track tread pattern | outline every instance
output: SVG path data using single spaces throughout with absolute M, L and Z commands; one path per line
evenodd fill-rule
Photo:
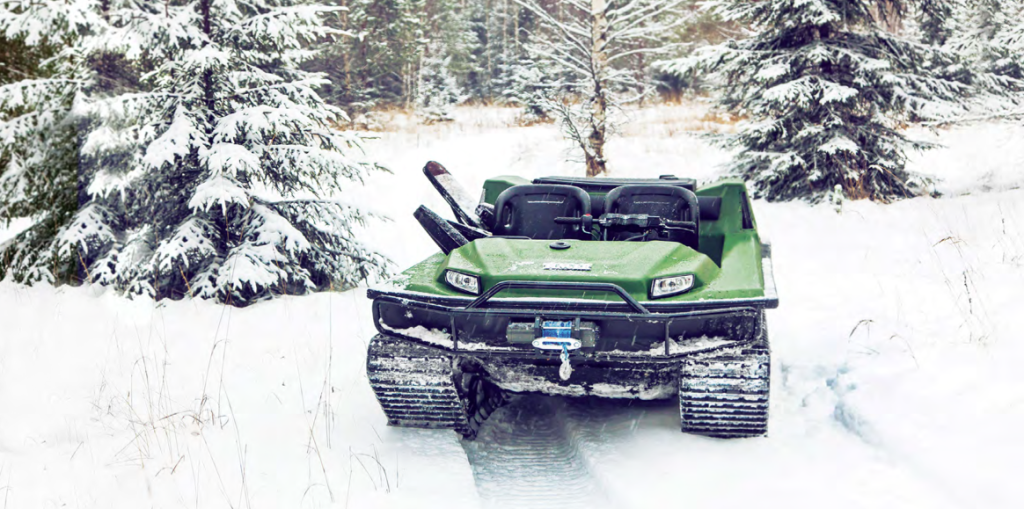
M 462 401 L 456 387 L 451 359 L 443 353 L 378 335 L 372 339 L 368 349 L 367 374 L 372 388 L 388 420 L 388 425 L 406 427 L 452 429 L 464 434 L 471 432 L 470 424 Z
M 721 438 L 738 438 L 762 436 L 767 432 L 769 407 L 770 371 L 770 353 L 766 339 L 733 355 L 686 360 L 680 367 L 679 400 L 682 432 Z
M 367 360 L 367 376 L 390 426 L 441 429 L 453 429 L 469 439 L 474 438 L 482 422 L 495 410 L 507 401 L 506 395 L 495 387 L 486 384 L 472 376 L 467 379 L 454 366 L 453 359 L 443 352 L 395 338 L 377 334 L 370 342 Z M 462 387 L 458 384 L 469 380 L 471 387 Z

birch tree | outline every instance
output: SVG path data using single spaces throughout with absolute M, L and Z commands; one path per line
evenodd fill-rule
M 656 56 L 666 56 L 680 45 L 667 41 L 667 36 L 691 17 L 684 7 L 689 0 L 566 0 L 556 3 L 554 11 L 538 0 L 517 0 L 518 4 L 537 17 L 539 28 L 525 47 L 533 58 L 546 60 L 562 80 L 554 89 L 561 92 L 548 98 L 551 110 L 557 112 L 567 136 L 583 153 L 588 177 L 603 174 L 608 169 L 605 148 L 608 137 L 614 130 L 613 113 L 623 105 L 640 100 L 651 91 L 642 75 L 636 72 L 636 62 Z

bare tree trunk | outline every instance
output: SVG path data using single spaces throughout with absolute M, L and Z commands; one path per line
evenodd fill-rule
M 519 4 L 515 4 L 514 25 L 514 42 L 515 54 L 519 56 L 519 18 L 520 8 Z
M 493 5 L 492 1 L 488 1 L 485 8 L 484 24 L 485 40 L 484 50 L 486 57 L 487 80 L 486 89 L 488 95 L 493 95 L 492 85 L 494 80 L 494 75 L 492 63 L 492 53 L 493 53 L 491 37 L 490 36 L 490 16 Z
M 604 87 L 607 70 L 608 60 L 606 51 L 609 25 L 606 15 L 606 0 L 591 0 L 592 31 L 591 66 L 591 72 L 593 84 L 593 94 L 591 98 L 591 107 L 590 132 L 587 139 L 587 146 L 584 151 L 585 153 L 588 177 L 593 177 L 606 172 L 606 161 L 604 155 L 604 149 L 606 134 L 608 101 L 607 92 Z
M 347 51 L 342 51 L 340 56 L 343 70 L 343 83 L 344 97 L 351 98 L 355 95 L 352 93 L 351 72 L 351 59 Z M 350 30 L 347 4 L 349 0 L 344 0 L 340 3 L 343 9 L 341 12 L 341 22 L 342 30 Z

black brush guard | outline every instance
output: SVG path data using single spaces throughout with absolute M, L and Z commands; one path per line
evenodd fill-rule
M 639 303 L 620 286 L 609 283 L 555 282 L 542 281 L 502 281 L 475 299 L 433 296 L 413 293 L 370 290 L 367 297 L 373 298 L 373 315 L 376 328 L 382 333 L 422 344 L 480 357 L 506 357 L 548 359 L 557 354 L 538 350 L 529 345 L 513 344 L 506 339 L 506 328 L 509 322 L 534 322 L 538 317 L 549 320 L 594 322 L 598 327 L 598 340 L 593 348 L 583 348 L 572 353 L 574 357 L 595 360 L 642 360 L 646 362 L 674 362 L 683 357 L 728 348 L 740 347 L 761 337 L 763 309 L 777 306 L 777 300 L 770 297 L 682 303 Z M 591 291 L 616 294 L 623 302 L 603 301 L 530 299 L 492 299 L 501 292 L 510 289 Z M 409 334 L 407 330 L 418 326 L 445 332 L 449 339 L 442 344 Z M 686 340 L 700 338 L 721 338 L 717 341 L 694 343 L 692 348 L 686 347 Z

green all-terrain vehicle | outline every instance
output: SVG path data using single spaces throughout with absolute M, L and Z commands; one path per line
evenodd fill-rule
M 367 375 L 390 425 L 429 428 L 451 428 L 472 439 L 482 421 L 512 393 L 533 392 L 555 395 L 650 399 L 678 398 L 682 431 L 718 437 L 750 437 L 766 433 L 768 416 L 770 351 L 764 313 L 779 304 L 771 271 L 769 246 L 761 242 L 743 182 L 726 179 L 696 190 L 695 180 L 665 176 L 658 179 L 540 178 L 530 182 L 518 177 L 497 177 L 486 181 L 479 202 L 457 184 L 441 165 L 430 161 L 423 171 L 450 205 L 458 221 L 448 221 L 422 206 L 414 214 L 441 250 L 380 287 L 369 290 L 377 333 L 369 345 Z

